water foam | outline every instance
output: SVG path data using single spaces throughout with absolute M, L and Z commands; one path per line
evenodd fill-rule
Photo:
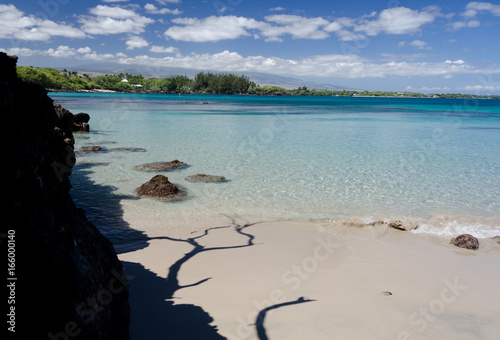
M 443 236 L 455 236 L 463 234 L 469 234 L 474 236 L 478 238 L 491 238 L 496 236 L 500 236 L 500 226 L 492 226 L 481 223 L 473 224 L 464 224 L 460 222 L 456 221 L 449 221 L 451 222 L 440 223 L 436 225 L 428 223 L 421 224 L 419 228 L 411 231 L 413 233 L 424 234 L 431 234 Z

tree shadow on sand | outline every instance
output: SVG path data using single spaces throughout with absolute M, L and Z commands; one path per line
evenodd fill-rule
M 193 248 L 170 266 L 166 280 L 145 268 L 140 263 L 122 262 L 129 279 L 132 318 L 141 321 L 131 325 L 131 333 L 132 339 L 224 339 L 218 332 L 215 326 L 210 325 L 213 321 L 212 317 L 199 306 L 188 304 L 174 304 L 175 293 L 181 289 L 198 286 L 211 279 L 207 278 L 187 285 L 180 285 L 178 278 L 180 270 L 184 264 L 195 256 L 205 252 L 244 248 L 254 246 L 254 236 L 244 230 L 258 223 L 237 224 L 233 218 L 231 225 L 211 228 L 207 229 L 200 235 L 192 238 L 182 239 L 167 237 L 155 237 L 150 240 L 168 240 L 174 242 L 188 243 Z M 213 247 L 206 247 L 198 243 L 210 233 L 220 229 L 230 229 L 246 238 L 246 242 L 237 245 Z M 136 328 L 140 324 L 141 329 Z
M 266 315 L 269 311 L 287 306 L 298 304 L 315 301 L 315 300 L 306 299 L 303 297 L 301 297 L 296 300 L 270 306 L 260 311 L 257 317 L 255 325 L 257 333 L 259 340 L 269 340 L 264 326 L 264 322 Z

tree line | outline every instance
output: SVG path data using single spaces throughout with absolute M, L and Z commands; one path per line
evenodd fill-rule
M 85 73 L 81 74 L 75 71 L 64 70 L 60 71 L 54 68 L 40 68 L 17 66 L 17 72 L 20 78 L 27 82 L 37 84 L 49 90 L 58 91 L 80 91 L 107 90 L 132 93 L 198 93 L 221 94 L 241 94 L 287 96 L 352 96 L 389 97 L 415 97 L 438 98 L 485 98 L 500 99 L 500 96 L 492 95 L 476 95 L 451 93 L 447 94 L 425 94 L 413 92 L 375 91 L 343 90 L 323 90 L 309 89 L 305 86 L 294 89 L 287 89 L 276 86 L 260 86 L 251 81 L 247 76 L 223 73 L 199 72 L 192 80 L 185 75 L 160 78 L 146 78 L 141 75 L 135 75 L 126 73 L 91 76 Z

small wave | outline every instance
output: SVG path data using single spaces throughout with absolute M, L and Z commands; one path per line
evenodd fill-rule
M 452 222 L 441 223 L 437 225 L 432 224 L 428 223 L 422 223 L 417 229 L 410 231 L 413 233 L 421 233 L 438 235 L 443 236 L 455 236 L 463 234 L 470 234 L 478 238 L 491 238 L 500 235 L 500 226 L 491 226 L 484 224 L 480 223 L 476 224 L 463 224 L 457 221 L 450 221 Z

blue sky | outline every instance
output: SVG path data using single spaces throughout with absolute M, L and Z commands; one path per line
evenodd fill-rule
M 500 94 L 500 5 L 492 2 L 407 0 L 369 1 L 310 1 L 212 0 L 202 1 L 180 0 L 150 0 L 142 2 L 135 0 L 19 0 L 8 2 L 0 2 L 0 51 L 20 56 L 19 65 L 64 67 L 77 69 L 78 65 L 107 62 L 230 72 L 262 72 L 361 89 L 430 92 L 454 92 L 488 94 Z

